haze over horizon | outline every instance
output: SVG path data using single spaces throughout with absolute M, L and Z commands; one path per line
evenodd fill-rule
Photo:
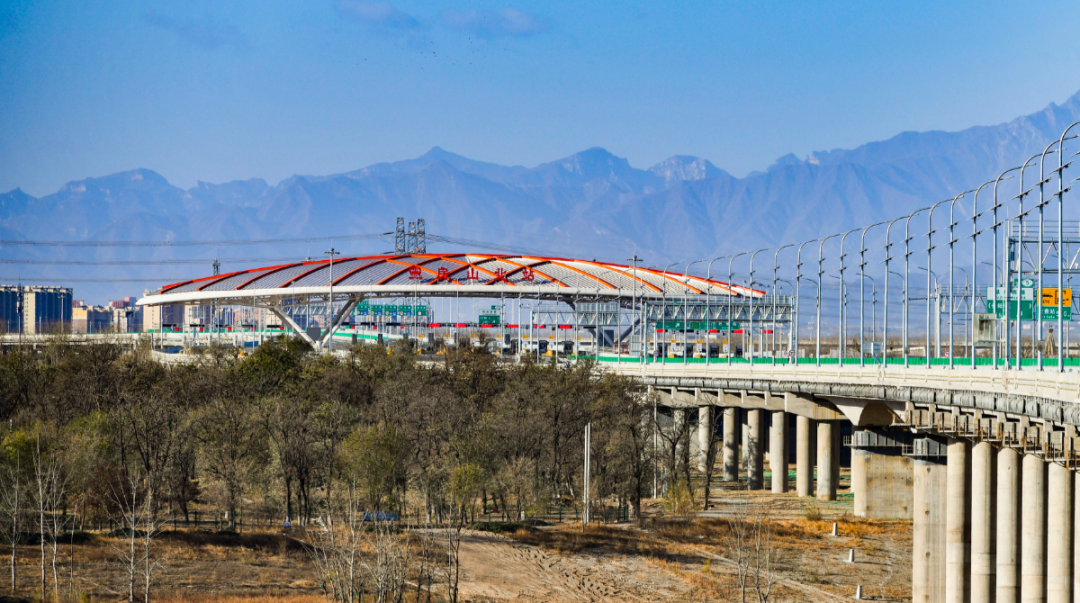
M 706 6 L 678 2 L 621 4 L 549 2 L 520 6 L 481 2 L 324 0 L 307 4 L 195 1 L 153 5 L 124 0 L 104 6 L 72 8 L 15 0 L 0 8 L 0 160 L 0 192 L 19 188 L 35 197 L 55 192 L 63 183 L 145 166 L 181 187 L 259 177 L 276 184 L 294 174 L 336 174 L 379 162 L 414 158 L 436 145 L 479 161 L 530 167 L 598 145 L 642 168 L 679 154 L 699 156 L 738 177 L 768 167 L 776 158 L 854 146 L 909 131 L 959 131 L 975 125 L 1001 123 L 1069 97 L 1080 83 L 1064 74 L 1080 73 L 1080 53 L 1051 41 L 1069 38 L 1080 8 L 1069 2 L 1040 3 L 1019 11 L 972 2 L 936 3 L 887 2 L 853 7 L 841 2 Z

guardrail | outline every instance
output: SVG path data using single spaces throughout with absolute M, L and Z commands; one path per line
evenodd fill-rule
M 870 365 L 841 365 L 740 363 L 664 362 L 642 362 L 624 358 L 622 362 L 602 356 L 599 361 L 604 370 L 623 375 L 665 380 L 665 383 L 718 382 L 768 382 L 793 384 L 805 389 L 811 386 L 832 388 L 836 395 L 857 396 L 884 389 L 920 389 L 930 398 L 919 402 L 933 402 L 939 397 L 934 392 L 946 392 L 950 400 L 954 397 L 972 398 L 971 394 L 982 394 L 988 398 L 1015 396 L 1074 403 L 1080 402 L 1080 372 L 1066 371 L 1013 370 L 956 366 L 952 369 L 920 366 Z M 975 399 L 967 403 L 975 406 Z

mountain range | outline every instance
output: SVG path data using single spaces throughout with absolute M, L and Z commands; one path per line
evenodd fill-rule
M 974 127 L 958 132 L 907 132 L 853 149 L 816 152 L 803 159 L 788 154 L 763 171 L 739 179 L 702 158 L 678 155 L 643 170 L 599 147 L 531 168 L 475 161 L 437 147 L 415 159 L 377 164 L 346 173 L 323 176 L 293 176 L 273 185 L 259 179 L 178 188 L 152 170 L 139 169 L 67 183 L 57 192 L 37 199 L 17 189 L 0 195 L 0 240 L 174 241 L 303 238 L 321 239 L 303 243 L 205 247 L 72 247 L 0 245 L 0 262 L 12 259 L 86 261 L 99 265 L 71 266 L 8 263 L 0 271 L 0 280 L 72 282 L 77 296 L 96 301 L 123 295 L 141 295 L 142 289 L 209 273 L 211 258 L 222 257 L 225 271 L 278 261 L 318 257 L 332 244 L 347 255 L 390 251 L 394 247 L 388 238 L 339 238 L 344 235 L 392 232 L 396 216 L 426 219 L 428 233 L 459 241 L 432 240 L 429 250 L 517 251 L 620 261 L 635 253 L 655 266 L 811 239 L 898 216 L 973 187 L 1037 153 L 1080 116 L 1080 92 L 1064 102 L 1002 124 Z M 101 261 L 197 259 L 205 260 L 204 265 L 101 265 Z

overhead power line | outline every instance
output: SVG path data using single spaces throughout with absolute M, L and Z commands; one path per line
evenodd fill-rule
M 177 247 L 222 246 L 297 243 L 327 241 L 328 239 L 341 240 L 371 239 L 392 236 L 392 233 L 383 233 L 307 237 L 254 239 L 212 240 L 200 241 L 75 241 L 53 240 L 0 240 L 0 246 L 74 247 Z
M 32 279 L 28 278 L 5 276 L 0 276 L 0 282 L 9 283 L 47 283 L 51 284 L 64 283 L 147 283 L 178 282 L 190 280 L 191 276 L 177 277 L 178 276 L 168 277 L 133 278 L 119 279 L 100 279 L 62 278 L 62 277 L 47 279 L 36 278 Z
M 51 260 L 29 259 L 0 259 L 0 264 L 56 265 L 89 266 L 153 265 L 206 265 L 211 264 L 216 260 L 222 264 L 275 262 L 295 262 L 300 260 L 295 257 L 280 257 L 276 258 L 222 258 L 192 259 L 140 260 L 111 260 L 99 261 L 77 260 Z
M 305 243 L 326 241 L 330 239 L 340 240 L 388 239 L 394 236 L 394 232 L 310 237 L 174 241 L 78 241 L 56 240 L 16 240 L 8 239 L 0 240 L 0 246 L 24 247 L 197 247 Z M 455 246 L 531 255 L 552 256 L 560 256 L 560 252 L 459 238 L 427 233 L 428 240 Z M 209 262 L 213 260 L 188 260 L 104 261 L 94 262 L 27 260 L 0 260 L 0 263 L 79 265 L 130 265 L 143 264 L 196 264 Z M 291 261 L 291 258 L 248 259 L 219 260 L 222 262 L 271 261 Z

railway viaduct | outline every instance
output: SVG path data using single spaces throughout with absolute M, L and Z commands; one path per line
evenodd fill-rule
M 723 420 L 723 464 L 725 481 L 737 478 L 741 410 L 750 434 L 745 442 L 749 487 L 786 492 L 789 457 L 795 457 L 796 494 L 832 501 L 836 496 L 841 424 L 850 422 L 853 432 L 846 443 L 852 447 L 851 479 L 856 515 L 874 518 L 908 518 L 913 520 L 913 593 L 915 601 L 1073 601 L 1080 593 L 1080 551 L 1075 546 L 1080 525 L 1076 467 L 1077 427 L 1080 423 L 1080 381 L 1073 372 L 857 367 L 744 364 L 612 363 L 606 369 L 642 380 L 658 397 L 659 403 L 671 407 L 677 421 L 691 420 L 687 413 L 697 414 L 698 438 L 706 438 L 714 420 Z M 768 442 L 772 484 L 762 483 L 764 447 Z M 797 433 L 794 439 L 787 432 L 793 415 Z M 794 455 L 786 447 L 797 441 Z

